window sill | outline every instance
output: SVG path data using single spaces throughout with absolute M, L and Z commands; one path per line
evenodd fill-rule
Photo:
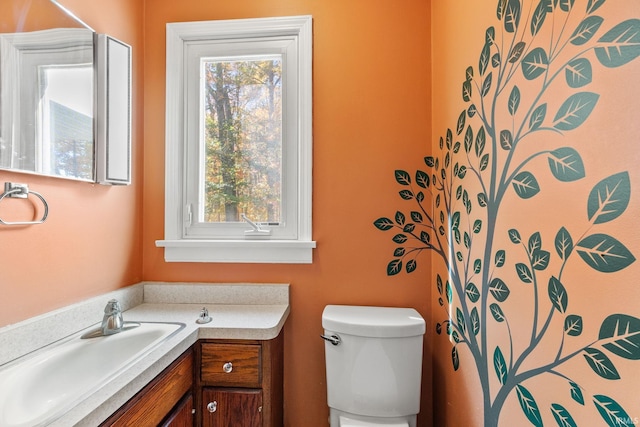
M 228 263 L 274 263 L 297 264 L 311 264 L 313 257 L 313 250 L 316 246 L 316 241 L 274 240 L 157 240 L 156 246 L 164 248 L 164 257 L 166 262 L 205 262 Z

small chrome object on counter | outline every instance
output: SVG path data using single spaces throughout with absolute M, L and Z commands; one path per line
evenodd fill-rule
M 208 311 L 206 307 L 203 307 L 197 320 L 196 319 L 196 323 L 201 324 L 203 324 L 208 323 L 212 321 L 212 319 L 209 315 Z

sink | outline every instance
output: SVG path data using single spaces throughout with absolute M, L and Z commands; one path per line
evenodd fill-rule
M 112 335 L 88 339 L 81 339 L 82 332 L 8 364 L 0 370 L 0 427 L 34 427 L 48 424 L 69 410 L 163 342 L 186 326 L 181 323 L 165 323 L 141 322 L 139 327 Z

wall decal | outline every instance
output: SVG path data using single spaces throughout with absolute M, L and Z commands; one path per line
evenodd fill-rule
M 542 412 L 551 413 L 558 426 L 576 426 L 572 411 L 591 410 L 610 426 L 631 426 L 638 420 L 617 402 L 615 396 L 600 394 L 590 382 L 588 387 L 563 370 L 569 361 L 581 360 L 601 379 L 613 381 L 621 378 L 615 364 L 620 360 L 640 360 L 640 318 L 619 313 L 588 321 L 601 323 L 598 335 L 585 344 L 577 343 L 589 313 L 572 312 L 570 296 L 582 292 L 581 283 L 572 276 L 568 267 L 579 263 L 597 282 L 607 279 L 636 262 L 633 254 L 625 245 L 624 236 L 614 236 L 606 227 L 625 213 L 632 195 L 628 171 L 619 171 L 607 176 L 595 177 L 596 184 L 580 184 L 588 175 L 579 142 L 572 140 L 570 134 L 598 113 L 598 101 L 608 93 L 589 90 L 595 75 L 628 64 L 640 55 L 640 19 L 611 23 L 607 21 L 605 0 L 499 0 L 496 11 L 497 25 L 487 28 L 477 62 L 466 69 L 460 93 L 465 104 L 454 127 L 441 137 L 436 155 L 424 157 L 426 168 L 411 174 L 403 170 L 394 171 L 402 199 L 413 206 L 390 217 L 382 217 L 373 222 L 378 230 L 394 232 L 392 239 L 397 245 L 387 268 L 387 275 L 415 272 L 422 252 L 435 253 L 447 269 L 448 276 L 435 275 L 435 284 L 446 318 L 436 325 L 436 331 L 452 341 L 451 360 L 454 371 L 470 365 L 471 358 L 460 359 L 462 348 L 472 356 L 483 392 L 484 426 L 496 426 L 508 396 L 514 396 L 531 425 L 543 426 Z M 542 231 L 527 232 L 536 224 L 511 218 L 506 224 L 504 207 L 537 199 L 546 191 L 567 191 L 567 200 L 579 200 L 586 208 L 587 229 L 577 229 L 572 218 L 566 218 L 555 234 Z M 566 399 L 542 408 L 529 380 L 547 374 L 563 380 L 566 387 Z M 531 317 L 525 328 L 510 323 L 509 313 L 525 300 Z M 548 135 L 562 136 L 568 145 L 549 148 L 540 142 Z M 547 358 L 533 357 L 542 344 L 553 349 Z M 555 179 L 554 188 L 540 184 L 545 174 Z M 546 215 L 555 216 L 554 205 L 540 208 Z M 558 324 L 563 333 L 555 333 Z

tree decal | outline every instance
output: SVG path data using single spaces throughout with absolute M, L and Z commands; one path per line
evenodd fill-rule
M 571 311 L 571 295 L 581 284 L 564 272 L 568 263 L 579 263 L 594 271 L 594 275 L 618 272 L 636 261 L 623 240 L 606 233 L 606 225 L 624 214 L 631 196 L 629 173 L 624 171 L 602 178 L 585 196 L 587 230 L 578 230 L 570 218 L 553 236 L 537 231 L 523 235 L 522 230 L 532 228 L 534 224 L 511 224 L 519 218 L 510 218 L 507 227 L 499 221 L 504 199 L 527 201 L 545 191 L 538 178 L 547 174 L 567 186 L 588 176 L 578 149 L 568 146 L 540 151 L 545 134 L 565 135 L 584 124 L 597 108 L 601 95 L 588 90 L 596 71 L 623 66 L 640 56 L 640 20 L 633 18 L 609 27 L 601 13 L 606 0 L 498 0 L 496 15 L 498 25 L 487 28 L 478 61 L 466 69 L 460 92 L 466 108 L 458 115 L 457 123 L 440 138 L 438 155 L 424 157 L 426 168 L 411 174 L 403 170 L 395 171 L 395 181 L 401 186 L 400 197 L 414 207 L 374 221 L 376 229 L 392 232 L 397 247 L 387 267 L 387 275 L 415 272 L 420 253 L 432 250 L 447 268 L 447 277 L 435 276 L 439 302 L 447 317 L 436 325 L 436 333 L 447 335 L 452 343 L 451 359 L 454 371 L 461 367 L 460 349 L 466 348 L 474 360 L 483 391 L 484 426 L 497 426 L 500 412 L 508 396 L 515 395 L 526 418 L 535 426 L 542 426 L 542 413 L 551 414 L 559 426 L 576 426 L 570 410 L 590 405 L 608 426 L 632 426 L 634 420 L 612 397 L 590 393 L 579 381 L 563 373 L 563 363 L 583 359 L 595 374 L 606 380 L 620 379 L 615 359 L 640 360 L 640 319 L 624 314 L 612 314 L 602 321 L 599 333 L 587 346 L 570 341 L 583 333 L 583 317 Z M 566 402 L 552 402 L 548 408 L 541 407 L 526 383 L 541 374 L 556 376 L 566 382 Z M 509 306 L 511 294 L 525 295 L 532 305 L 531 321 L 526 330 L 513 330 L 508 316 L 519 308 Z M 548 360 L 534 359 L 531 355 L 544 338 L 558 349 Z M 489 336 L 486 325 L 490 324 L 503 336 Z M 584 187 L 570 187 L 572 200 Z M 514 343 L 515 336 L 527 338 L 524 346 Z M 559 325 L 563 334 L 548 334 Z

